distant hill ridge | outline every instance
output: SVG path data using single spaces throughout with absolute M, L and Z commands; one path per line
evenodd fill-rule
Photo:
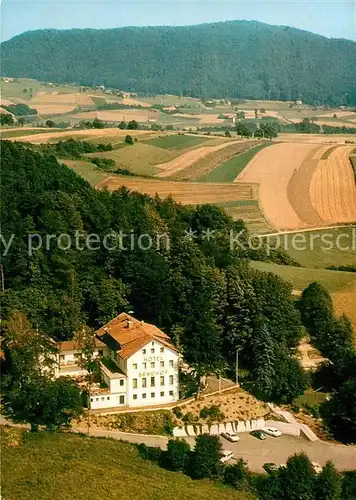
M 342 39 L 329 39 L 319 35 L 289 27 L 269 25 L 253 21 L 230 21 L 228 22 L 178 27 L 159 26 L 155 27 L 129 27 L 110 29 L 41 30 L 26 32 L 1 44 L 2 60 L 2 75 L 13 77 L 27 77 L 56 82 L 77 82 L 84 85 L 104 85 L 147 94 L 168 93 L 195 96 L 202 98 L 219 97 L 258 99 L 302 100 L 309 103 L 337 105 L 345 104 L 356 105 L 356 42 Z

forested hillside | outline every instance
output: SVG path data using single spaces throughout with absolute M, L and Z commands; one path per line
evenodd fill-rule
M 14 77 L 29 77 L 47 81 L 66 82 L 77 82 L 84 85 L 103 85 L 147 94 L 168 93 L 206 98 L 215 97 L 294 100 L 299 99 L 309 103 L 356 104 L 356 42 L 339 39 L 331 39 L 289 27 L 279 27 L 251 21 L 233 21 L 229 22 L 180 27 L 132 27 L 104 30 L 42 30 L 23 33 L 2 44 L 2 75 Z
M 16 309 L 25 313 L 36 328 L 58 340 L 69 338 L 84 323 L 96 328 L 124 310 L 133 309 L 136 317 L 152 322 L 165 330 L 182 350 L 187 361 L 202 372 L 234 365 L 236 349 L 240 350 L 241 363 L 257 376 L 267 356 L 269 371 L 268 397 L 278 400 L 288 400 L 304 391 L 305 381 L 297 361 L 291 356 L 302 335 L 302 326 L 292 298 L 292 286 L 276 276 L 249 269 L 247 259 L 269 259 L 264 250 L 230 249 L 230 229 L 236 235 L 244 226 L 242 221 L 236 223 L 217 207 L 204 205 L 196 209 L 181 206 L 169 199 L 163 200 L 129 192 L 125 188 L 113 193 L 96 191 L 67 167 L 59 164 L 50 149 L 36 151 L 33 146 L 2 141 L 2 261 L 6 290 L 1 293 L 2 315 L 6 321 Z M 148 236 L 141 242 L 145 248 L 139 248 L 139 237 L 143 234 L 150 235 L 155 242 L 155 234 L 167 233 L 170 244 L 146 249 Z M 131 236 L 119 242 L 110 238 L 104 247 L 105 235 L 121 232 Z M 273 252 L 271 259 L 281 263 L 289 258 L 282 252 Z M 214 238 L 206 239 L 206 230 L 213 231 Z M 11 243 L 5 252 L 4 242 Z M 187 237 L 192 230 L 195 238 Z

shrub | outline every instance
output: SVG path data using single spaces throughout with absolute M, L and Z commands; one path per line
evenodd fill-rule
M 176 407 L 174 407 L 172 411 L 173 411 L 173 413 L 177 418 L 181 418 L 183 417 L 183 413 L 180 407 L 178 406 Z
M 216 405 L 213 405 L 209 407 L 205 407 L 200 410 L 200 418 L 204 419 L 208 419 L 211 421 L 222 421 L 225 417 L 223 413 L 221 411 L 220 407 Z
M 133 140 L 132 136 L 128 135 L 126 135 L 124 143 L 125 141 L 125 143 L 130 145 L 134 144 L 134 140 Z

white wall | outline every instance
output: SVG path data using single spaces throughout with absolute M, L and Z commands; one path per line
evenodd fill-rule
M 90 401 L 90 405 L 91 409 L 111 408 L 115 407 L 126 406 L 126 396 L 125 392 L 117 394 L 106 392 L 104 393 L 99 393 L 95 394 L 95 393 L 91 394 Z
M 127 360 L 127 400 L 129 406 L 143 406 L 163 404 L 179 400 L 178 361 L 179 357 L 177 353 L 155 340 L 150 342 L 140 350 Z M 164 377 L 164 385 L 161 385 L 161 377 Z M 133 385 L 135 380 L 137 381 L 137 388 Z M 146 380 L 146 387 L 144 387 L 144 380 Z M 154 385 L 151 384 L 154 379 Z

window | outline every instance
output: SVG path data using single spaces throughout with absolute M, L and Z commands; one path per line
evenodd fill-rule
M 97 403 L 99 400 L 99 398 L 97 397 L 95 399 Z
M 169 361 L 169 366 L 172 367 L 174 366 L 174 361 L 172 360 Z
M 151 368 L 155 368 L 155 362 L 151 362 L 150 365 Z
M 147 387 L 147 379 L 146 378 L 142 378 L 142 387 L 145 388 Z
M 124 379 L 120 379 L 120 386 L 124 386 Z
M 169 385 L 172 385 L 174 383 L 174 379 L 173 375 L 170 375 L 169 378 Z
M 142 349 L 142 354 L 146 354 L 146 349 Z
M 120 395 L 119 400 L 119 404 L 125 404 L 125 397 L 124 395 Z
M 107 397 L 107 400 L 110 400 L 110 397 Z
M 133 387 L 134 389 L 137 388 L 137 379 L 133 379 Z
M 161 391 L 160 394 L 161 397 L 164 397 L 164 391 Z
M 160 378 L 160 385 L 163 386 L 165 385 L 165 378 L 166 377 L 162 376 Z
M 98 354 L 99 356 L 103 356 L 103 350 L 98 350 Z
M 161 347 L 160 350 L 161 353 L 165 352 L 164 351 L 164 347 Z
M 90 398 L 90 401 L 93 402 L 94 402 L 94 398 Z
M 143 393 L 142 395 L 142 399 L 146 399 L 146 395 L 147 397 L 146 393 Z
M 169 393 L 170 396 L 173 396 L 173 390 L 170 390 Z
M 155 385 L 155 377 L 151 377 L 150 380 L 151 387 L 154 387 Z
M 105 397 L 101 397 L 101 401 L 104 401 L 105 399 Z
M 137 394 L 134 394 L 133 397 L 134 400 L 137 400 Z
M 60 355 L 59 357 L 60 361 L 64 361 L 65 359 L 65 355 Z
M 151 398 L 155 398 L 155 393 L 153 393 L 155 392 L 151 393 Z
M 155 349 L 153 347 L 151 350 L 151 354 L 154 354 L 155 353 Z
M 136 364 L 138 363 L 134 363 L 133 365 L 133 369 L 136 370 L 137 370 L 138 365 Z
M 151 345 L 154 346 L 154 342 L 153 341 Z
M 163 369 L 164 365 L 164 361 L 161 361 L 160 363 L 160 367 L 162 367 Z
M 143 370 L 146 370 L 147 368 L 147 363 L 145 362 L 142 364 Z

